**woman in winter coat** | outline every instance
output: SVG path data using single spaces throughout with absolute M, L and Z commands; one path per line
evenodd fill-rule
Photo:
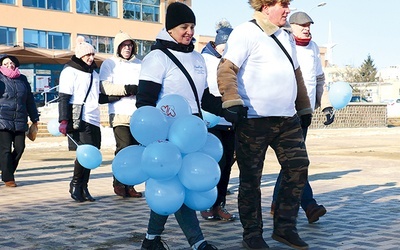
M 20 64 L 16 57 L 4 54 L 0 54 L 0 59 L 0 163 L 2 180 L 7 187 L 17 187 L 14 176 L 16 170 L 25 148 L 25 133 L 28 129 L 28 116 L 35 127 L 39 120 L 39 116 L 29 82 L 25 76 L 21 74 L 18 68 Z
M 99 100 L 100 88 L 99 74 L 95 71 L 96 65 L 94 61 L 95 50 L 93 46 L 85 42 L 83 37 L 79 36 L 77 39 L 75 54 L 65 66 L 60 75 L 59 94 L 59 131 L 65 135 L 72 131 L 71 124 L 71 120 L 72 106 L 84 104 L 82 108 L 82 115 L 80 125 L 78 129 L 79 133 L 79 144 L 87 144 L 92 145 L 100 149 L 101 141 L 100 118 Z M 70 185 L 69 191 L 73 199 L 79 202 L 88 201 L 95 201 L 88 191 L 88 184 L 90 173 L 90 169 L 85 168 L 75 159 L 73 176 Z M 87 95 L 86 102 L 83 101 Z

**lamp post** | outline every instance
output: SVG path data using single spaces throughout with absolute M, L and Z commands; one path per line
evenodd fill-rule
M 313 7 L 309 10 L 309 13 L 314 9 L 316 8 L 325 6 L 327 3 L 326 2 L 322 2 Z

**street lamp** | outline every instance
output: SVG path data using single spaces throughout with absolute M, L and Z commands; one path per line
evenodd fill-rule
M 326 2 L 322 2 L 320 3 L 309 10 L 309 13 L 314 9 L 316 8 L 325 6 L 327 3 Z

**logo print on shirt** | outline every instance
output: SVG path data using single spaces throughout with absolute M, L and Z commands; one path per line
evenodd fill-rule
M 175 108 L 172 104 L 171 106 L 169 105 L 165 105 L 161 106 L 161 111 L 168 117 L 175 117 L 176 115 Z

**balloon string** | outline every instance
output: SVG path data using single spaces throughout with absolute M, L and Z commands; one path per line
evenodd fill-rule
M 69 139 L 78 147 L 79 146 L 77 142 L 68 134 L 66 134 Z

